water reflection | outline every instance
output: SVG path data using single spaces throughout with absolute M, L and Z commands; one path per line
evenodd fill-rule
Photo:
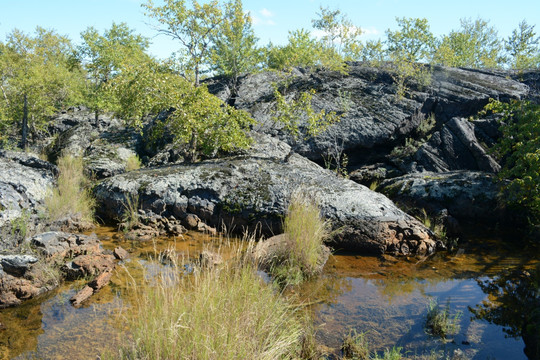
M 476 319 L 481 319 L 504 327 L 504 331 L 511 337 L 521 337 L 526 345 L 524 352 L 529 359 L 540 359 L 540 264 L 535 269 L 531 270 L 518 269 L 506 272 L 492 279 L 478 281 L 479 286 L 489 297 L 480 304 L 470 309 Z
M 540 280 L 537 252 L 518 252 L 489 239 L 477 239 L 479 246 L 464 246 L 455 253 L 441 254 L 428 258 L 397 259 L 390 256 L 370 257 L 353 254 L 336 254 L 328 263 L 322 276 L 293 291 L 303 304 L 313 311 L 320 342 L 328 347 L 330 353 L 337 354 L 344 336 L 353 328 L 360 332 L 366 332 L 372 348 L 379 351 L 396 345 L 403 346 L 409 355 L 430 354 L 433 350 L 443 356 L 452 354 L 455 349 L 460 349 L 469 359 L 525 359 L 523 337 L 528 349 L 538 342 L 540 311 L 538 288 Z M 60 358 L 95 359 L 96 355 L 107 347 L 113 347 L 122 342 L 118 330 L 111 323 L 118 311 L 129 309 L 133 294 L 128 286 L 161 273 L 168 265 L 157 265 L 152 261 L 161 250 L 171 251 L 168 258 L 196 255 L 203 249 L 218 251 L 226 246 L 223 240 L 187 235 L 182 239 L 160 239 L 155 242 L 139 243 L 116 238 L 116 230 L 105 228 L 99 235 L 107 248 L 112 249 L 119 245 L 131 251 L 132 257 L 120 266 L 109 285 L 94 296 L 86 307 L 75 309 L 67 301 L 73 293 L 72 284 L 43 298 L 30 301 L 18 308 L 0 310 L 0 319 L 8 329 L 0 331 L 0 358 Z M 460 322 L 461 331 L 447 343 L 424 333 L 424 324 L 429 298 L 436 298 L 441 305 L 449 301 L 452 313 L 459 310 L 464 312 Z M 517 335 L 518 339 L 506 338 L 501 326 L 505 326 L 511 335 Z M 528 351 L 530 358 L 537 358 L 533 350 Z
M 478 255 L 477 249 L 463 248 L 458 253 L 438 255 L 428 259 L 397 259 L 387 256 L 380 258 L 338 253 L 328 265 L 324 276 L 319 280 L 305 285 L 302 291 L 316 293 L 316 289 L 324 288 L 336 292 L 332 295 L 322 294 L 324 301 L 313 307 L 320 341 L 326 345 L 331 353 L 338 354 L 343 337 L 353 328 L 360 332 L 365 332 L 371 348 L 379 351 L 396 346 L 402 346 L 409 355 L 426 355 L 434 352 L 443 357 L 450 356 L 458 349 L 471 359 L 525 359 L 522 350 L 524 345 L 522 341 L 506 338 L 500 327 L 486 322 L 474 321 L 468 309 L 482 302 L 487 297 L 476 279 L 481 278 L 487 280 L 504 270 L 525 264 L 529 266 L 537 262 L 536 257 L 519 253 L 512 257 L 507 251 L 503 256 L 500 251 Z M 430 298 L 434 298 L 440 303 L 449 302 L 452 314 L 459 310 L 464 313 L 460 321 L 461 331 L 448 342 L 444 342 L 425 333 L 424 324 Z

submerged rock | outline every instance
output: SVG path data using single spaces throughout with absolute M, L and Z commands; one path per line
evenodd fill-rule
M 299 155 L 290 153 L 289 147 L 275 139 L 263 137 L 258 140 L 258 146 L 247 156 L 238 156 L 189 164 L 141 170 L 119 175 L 102 181 L 95 189 L 94 193 L 99 203 L 100 216 L 106 219 L 118 219 L 123 214 L 127 197 L 138 197 L 140 209 L 165 216 L 185 217 L 189 213 L 194 214 L 208 225 L 218 227 L 224 225 L 229 229 L 240 231 L 245 228 L 261 230 L 266 233 L 278 233 L 292 193 L 299 190 L 308 192 L 319 200 L 322 215 L 331 221 L 335 229 L 340 229 L 332 241 L 334 247 L 381 253 L 388 250 L 399 252 L 407 247 L 407 253 L 430 253 L 434 251 L 435 245 L 431 232 L 416 220 L 398 209 L 388 198 L 352 181 L 342 178 Z

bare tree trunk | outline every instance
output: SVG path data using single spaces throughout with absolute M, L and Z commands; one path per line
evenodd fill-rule
M 24 95 L 23 113 L 22 124 L 21 149 L 22 148 L 23 150 L 26 149 L 27 140 L 28 128 L 28 105 L 27 96 L 25 93 Z
M 96 128 L 99 128 L 99 110 L 100 109 L 96 108 L 94 113 L 95 117 L 95 124 Z
M 194 163 L 198 160 L 197 157 L 197 149 L 196 151 L 197 146 L 198 138 L 197 134 L 195 130 L 192 131 L 192 136 L 190 142 L 188 151 L 189 155 L 189 157 L 188 161 Z

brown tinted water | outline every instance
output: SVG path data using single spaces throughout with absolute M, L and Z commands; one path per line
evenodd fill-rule
M 352 328 L 365 333 L 372 349 L 381 351 L 394 346 L 401 346 L 408 355 L 419 355 L 432 353 L 451 354 L 458 348 L 470 359 L 525 359 L 522 339 L 506 338 L 502 327 L 480 320 L 473 320 L 469 307 L 474 307 L 488 298 L 476 280 L 489 280 L 506 270 L 516 268 L 533 269 L 539 258 L 537 250 L 520 251 L 506 247 L 498 240 L 475 239 L 483 247 L 463 246 L 453 253 L 442 253 L 427 259 L 396 259 L 389 256 L 383 258 L 337 253 L 327 264 L 324 275 L 296 290 L 305 303 L 316 304 L 311 306 L 316 324 L 318 340 L 325 346 L 330 354 L 339 354 L 339 348 L 344 336 Z M 69 304 L 69 299 L 83 282 L 69 283 L 44 297 L 30 301 L 19 307 L 0 311 L 0 320 L 7 328 L 0 331 L 0 357 L 23 359 L 31 358 L 54 359 L 95 359 L 97 355 L 108 349 L 114 349 L 128 341 L 127 335 L 121 335 L 122 321 L 118 314 L 129 310 L 130 301 L 126 287 L 126 273 L 119 270 L 109 286 L 105 287 L 82 308 L 76 309 Z M 97 230 L 104 247 L 110 249 L 120 245 L 132 253 L 132 258 L 123 264 L 137 282 L 142 274 L 139 264 L 143 264 L 146 275 L 162 270 L 148 259 L 169 248 L 187 256 L 195 256 L 204 249 L 217 250 L 227 253 L 228 241 L 196 233 L 175 239 L 164 239 L 143 243 L 112 238 L 116 235 L 115 229 L 104 227 Z M 442 304 L 449 304 L 451 312 L 462 311 L 460 332 L 445 342 L 427 335 L 424 330 L 427 305 L 432 297 Z

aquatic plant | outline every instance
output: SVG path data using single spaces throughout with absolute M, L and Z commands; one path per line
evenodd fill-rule
M 137 193 L 133 194 L 125 194 L 125 199 L 122 205 L 124 209 L 122 215 L 120 219 L 120 224 L 119 226 L 122 231 L 127 231 L 138 225 L 140 220 L 138 211 L 139 205 L 139 197 Z
M 462 315 L 462 311 L 459 311 L 454 314 L 450 314 L 450 306 L 448 301 L 444 308 L 440 307 L 436 300 L 431 299 L 427 306 L 428 310 L 425 327 L 428 332 L 433 335 L 445 339 L 449 335 L 454 335 L 458 333 L 460 329 L 459 321 Z
M 370 355 L 369 346 L 367 341 L 365 337 L 365 333 L 357 333 L 356 329 L 351 329 L 348 334 L 344 339 L 341 348 L 343 355 L 343 360 L 370 360 Z
M 385 349 L 381 358 L 378 354 L 376 354 L 370 359 L 375 360 L 399 360 L 403 359 L 402 350 L 404 349 L 401 347 L 397 347 L 395 346 L 390 349 Z

